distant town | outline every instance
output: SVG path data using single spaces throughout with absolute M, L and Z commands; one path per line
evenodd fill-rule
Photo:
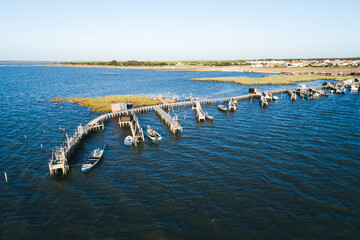
M 360 59 L 348 59 L 344 60 L 338 59 L 325 59 L 321 60 L 263 60 L 247 61 L 247 63 L 249 63 L 251 67 L 356 67 L 360 66 Z

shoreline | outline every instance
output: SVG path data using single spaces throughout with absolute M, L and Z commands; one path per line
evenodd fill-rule
M 193 66 L 189 65 L 175 66 L 113 66 L 95 65 L 81 64 L 77 65 L 65 64 L 40 64 L 38 65 L 21 65 L 19 66 L 56 67 L 69 67 L 92 68 L 117 69 L 137 69 L 152 70 L 156 70 L 160 72 L 182 71 L 199 72 L 249 72 L 260 73 L 283 74 L 298 74 L 316 72 L 320 73 L 323 72 L 334 74 L 348 74 L 360 71 L 360 67 L 295 67 L 260 67 L 238 66 Z M 5 65 L 8 66 L 15 66 L 13 65 Z

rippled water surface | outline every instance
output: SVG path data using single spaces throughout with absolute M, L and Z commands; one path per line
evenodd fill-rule
M 214 116 L 214 122 L 197 123 L 191 108 L 174 108 L 184 129 L 183 134 L 174 136 L 154 112 L 140 114 L 139 119 L 143 129 L 149 124 L 163 135 L 163 141 L 157 145 L 147 141 L 137 148 L 123 146 L 123 140 L 130 133 L 130 129 L 120 129 L 115 119 L 105 122 L 105 130 L 89 135 L 81 144 L 71 159 L 71 171 L 65 179 L 60 178 L 50 179 L 47 164 L 53 148 L 64 141 L 64 133 L 59 131 L 59 125 L 71 136 L 79 123 L 85 124 L 98 115 L 76 104 L 66 102 L 52 103 L 45 100 L 57 97 L 93 97 L 117 94 L 176 95 L 214 98 L 246 94 L 249 86 L 242 86 L 231 83 L 186 81 L 195 77 L 238 76 L 260 77 L 260 73 L 241 73 L 159 72 L 151 70 L 134 70 L 83 68 L 14 66 L 10 67 L 0 67 L 0 122 L 1 126 L 0 143 L 0 225 L 1 239 L 237 239 L 358 239 L 360 235 L 360 167 L 359 147 L 360 127 L 360 94 L 332 95 L 312 101 L 299 99 L 291 103 L 288 95 L 281 95 L 279 100 L 262 109 L 257 100 L 240 101 L 236 113 L 219 112 L 216 105 L 203 105 L 204 109 Z M 81 173 L 80 164 L 94 148 L 107 143 L 107 148 L 102 161 L 96 168 L 86 174 Z M 283 88 L 288 86 L 259 86 L 263 90 Z M 3 174 L 6 170 L 9 182 L 5 183 Z M 112 71 L 118 75 L 100 75 Z M 306 84 L 319 85 L 322 81 Z

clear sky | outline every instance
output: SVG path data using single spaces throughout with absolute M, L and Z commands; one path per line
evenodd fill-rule
M 0 60 L 31 60 L 78 61 L 115 60 L 213 60 L 236 59 L 279 58 L 360 57 L 360 29 L 359 22 L 360 0 L 314 0 L 288 1 L 271 0 L 231 0 L 207 1 L 185 0 L 177 1 L 97 0 L 0 0 Z

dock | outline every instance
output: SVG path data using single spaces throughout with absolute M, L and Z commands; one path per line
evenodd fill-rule
M 52 156 L 48 164 L 49 168 L 50 175 L 51 177 L 61 173 L 63 177 L 66 176 L 69 170 L 69 166 L 68 161 L 72 154 L 75 150 L 78 145 L 85 136 L 92 131 L 104 129 L 104 122 L 97 122 L 95 123 L 91 122 L 84 126 L 84 127 L 80 124 L 72 137 L 69 138 L 66 133 L 66 140 L 64 144 L 57 148 L 53 151 Z
M 233 99 L 230 99 L 228 105 L 229 112 L 230 111 L 236 111 L 237 110 L 237 106 Z
M 199 101 L 197 101 L 196 104 L 196 119 L 200 122 L 204 122 L 205 120 L 205 114 L 203 110 L 202 109 L 201 105 Z
M 119 123 L 121 127 L 128 125 L 130 126 L 134 141 L 135 139 L 136 144 L 144 140 L 143 130 L 140 125 L 136 114 L 154 110 L 167 125 L 173 134 L 182 133 L 183 129 L 179 123 L 169 114 L 165 112 L 163 108 L 170 108 L 191 106 L 196 103 L 197 108 L 203 112 L 200 103 L 207 103 L 207 104 L 220 102 L 233 101 L 248 99 L 258 98 L 262 95 L 255 92 L 253 93 L 230 97 L 207 99 L 202 99 L 182 101 L 173 103 L 165 103 L 153 106 L 145 106 L 103 114 L 97 117 L 84 126 L 79 125 L 73 136 L 69 138 L 66 134 L 66 141 L 54 150 L 53 151 L 52 158 L 48 161 L 50 176 L 61 175 L 66 176 L 69 170 L 69 166 L 68 162 L 76 148 L 83 138 L 91 132 L 102 129 L 104 129 L 104 121 L 114 118 L 120 118 Z M 288 92 L 295 92 L 295 89 L 280 89 L 278 90 L 266 91 L 270 94 L 280 94 Z M 314 90 L 328 88 L 328 86 L 317 86 L 315 87 L 310 87 Z M 200 115 L 196 118 L 203 119 Z M 357 87 L 360 84 L 355 83 Z M 126 118 L 130 115 L 130 119 Z M 309 90 L 309 87 L 304 90 Z
M 136 147 L 138 143 L 143 142 L 145 141 L 143 131 L 138 120 L 138 118 L 133 110 L 129 115 L 120 116 L 119 119 L 119 126 L 122 127 L 129 126 L 132 133 L 133 141 L 133 143 Z
M 182 133 L 182 129 L 183 130 L 180 124 L 160 107 L 161 106 L 156 106 L 155 105 L 154 110 L 159 117 L 164 121 L 169 128 L 170 130 L 173 134 Z

